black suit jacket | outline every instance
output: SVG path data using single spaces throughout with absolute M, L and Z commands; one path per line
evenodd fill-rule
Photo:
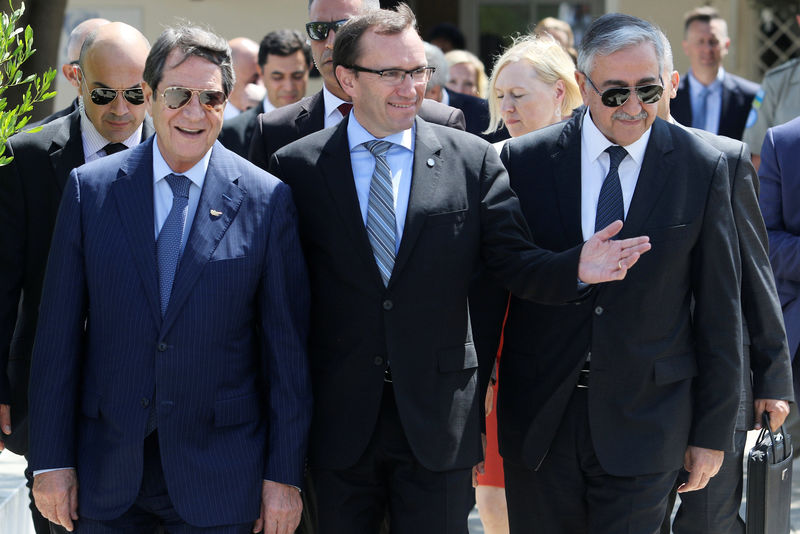
M 452 91 L 447 91 L 448 99 L 448 105 L 460 109 L 464 115 L 466 126 L 466 131 L 472 133 L 481 137 L 492 143 L 508 139 L 510 136 L 505 126 L 494 132 L 487 134 L 482 133 L 488 128 L 490 117 L 488 101 L 485 99 Z
M 758 202 L 759 180 L 750 158 L 750 152 L 746 144 L 726 137 L 714 135 L 706 131 L 690 127 L 690 131 L 726 155 L 731 191 L 731 203 L 738 236 L 742 276 L 741 291 L 743 344 L 742 383 L 739 409 L 736 421 L 736 430 L 751 430 L 754 426 L 754 398 L 793 400 L 791 361 L 783 321 L 782 312 L 768 255 L 768 235 Z
M 324 100 L 322 90 L 297 102 L 277 109 L 267 114 L 260 115 L 252 138 L 248 156 L 250 161 L 264 169 L 268 168 L 271 156 L 279 149 L 295 141 L 324 128 Z M 465 130 L 465 121 L 462 111 L 425 98 L 418 114 L 426 121 L 451 127 L 461 130 Z
M 64 186 L 71 170 L 84 163 L 79 111 L 46 124 L 38 133 L 18 133 L 7 141 L 6 154 L 15 157 L 10 164 L 0 168 L 0 403 L 11 403 L 14 434 L 3 438 L 11 450 L 23 454 L 27 449 L 27 404 L 28 376 L 45 268 L 57 212 Z M 143 139 L 153 134 L 153 127 L 147 118 L 143 128 Z
M 247 158 L 252 137 L 257 125 L 258 116 L 264 112 L 263 101 L 257 105 L 224 122 L 219 135 L 218 140 L 227 148 L 243 158 Z
M 79 109 L 79 100 L 77 96 L 69 106 L 57 111 L 38 121 L 30 124 L 25 128 L 28 129 L 50 123 L 59 118 L 66 116 Z
M 276 152 L 269 170 L 291 186 L 298 210 L 301 239 L 309 269 L 312 291 L 309 351 L 314 401 L 309 458 L 313 467 L 341 470 L 354 464 L 366 449 L 378 417 L 387 361 L 391 366 L 394 392 L 403 428 L 416 459 L 428 469 L 438 471 L 472 467 L 482 456 L 479 409 L 485 391 L 477 387 L 478 361 L 468 320 L 467 293 L 472 274 L 481 256 L 496 275 L 518 293 L 550 302 L 563 302 L 577 296 L 576 278 L 580 244 L 562 254 L 554 254 L 532 247 L 517 203 L 494 147 L 474 135 L 428 123 L 417 117 L 413 175 L 406 222 L 394 269 L 387 288 L 382 283 L 360 212 L 351 167 L 345 120 L 338 126 L 314 133 Z
M 563 306 L 542 305 L 511 297 L 499 373 L 498 421 L 500 453 L 505 458 L 535 469 L 543 462 L 575 387 L 581 367 L 590 352 L 589 419 L 594 450 L 603 469 L 615 476 L 631 476 L 676 470 L 681 466 L 687 444 L 716 449 L 731 450 L 741 377 L 738 254 L 725 156 L 684 130 L 656 118 L 621 237 L 649 235 L 653 249 L 642 256 L 624 280 L 594 286 L 585 299 Z M 581 226 L 581 123 L 584 113 L 578 113 L 569 120 L 506 142 L 502 156 L 536 243 L 550 250 L 565 250 L 583 241 Z M 475 324 L 501 324 L 505 308 L 477 303 L 470 308 L 495 317 Z M 692 295 L 697 299 L 693 318 L 689 310 Z M 485 336 L 476 328 L 476 338 Z
M 759 85 L 753 82 L 726 72 L 723 79 L 722 100 L 718 134 L 738 140 L 742 139 L 743 134 L 754 96 L 758 91 Z M 670 106 L 671 113 L 675 120 L 682 124 L 691 126 L 692 120 L 691 98 L 687 73 L 680 81 L 676 97 L 671 101 Z

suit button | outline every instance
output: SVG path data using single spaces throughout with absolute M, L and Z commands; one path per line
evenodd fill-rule
M 149 405 L 150 401 L 148 398 L 142 398 L 141 401 L 142 406 L 146 409 Z
M 380 366 L 383 365 L 384 361 L 382 357 L 380 356 L 376 356 L 374 359 L 374 363 L 376 366 Z
M 594 311 L 596 315 L 600 316 L 601 315 L 603 314 L 604 310 L 601 306 L 597 306 Z
M 159 342 L 157 346 L 157 350 L 160 352 L 164 352 L 166 351 L 168 347 L 166 343 L 162 342 Z
M 385 311 L 389 311 L 393 309 L 393 302 L 388 299 L 383 301 L 382 306 Z

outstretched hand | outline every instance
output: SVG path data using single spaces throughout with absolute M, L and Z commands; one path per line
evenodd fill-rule
M 6 404 L 0 404 L 0 432 L 6 435 L 11 435 L 11 409 L 10 405 Z M 4 444 L 2 440 L 0 440 L 0 451 L 4 450 Z
M 584 283 L 593 284 L 624 279 L 628 271 L 638 260 L 640 256 L 651 248 L 649 237 L 643 236 L 621 240 L 614 240 L 610 239 L 620 232 L 623 226 L 622 221 L 617 220 L 593 235 L 583 246 L 580 256 L 578 270 L 578 279 Z

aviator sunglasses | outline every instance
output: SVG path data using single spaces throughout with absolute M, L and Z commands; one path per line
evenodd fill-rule
M 95 88 L 89 91 L 90 99 L 94 104 L 103 106 L 109 104 L 114 101 L 119 93 L 131 104 L 137 106 L 144 103 L 144 95 L 142 86 L 123 89 L 115 89 L 104 87 Z M 81 81 L 87 89 L 85 78 L 81 71 Z
M 197 93 L 200 104 L 208 110 L 219 111 L 225 103 L 227 99 L 224 92 L 215 90 L 203 90 L 191 89 L 183 87 L 168 87 L 163 91 L 162 96 L 167 107 L 174 110 L 182 108 L 189 103 L 193 95 Z
M 602 103 L 608 107 L 619 107 L 625 104 L 629 98 L 632 90 L 635 91 L 638 97 L 643 104 L 652 104 L 659 101 L 663 93 L 664 87 L 658 84 L 651 84 L 632 87 L 614 87 L 601 92 L 588 75 L 584 73 L 585 76 L 594 90 L 600 95 Z
M 306 30 L 310 39 L 315 40 L 323 40 L 327 39 L 330 30 L 338 32 L 342 25 L 344 25 L 349 19 L 340 20 L 328 22 L 310 22 L 306 24 Z

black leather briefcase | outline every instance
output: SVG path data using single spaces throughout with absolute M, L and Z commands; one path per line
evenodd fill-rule
M 783 426 L 775 434 L 770 429 L 768 413 L 762 414 L 762 429 L 755 444 L 748 454 L 747 467 L 746 522 L 747 534 L 788 534 L 790 530 L 790 516 L 793 454 L 791 436 L 786 433 Z

